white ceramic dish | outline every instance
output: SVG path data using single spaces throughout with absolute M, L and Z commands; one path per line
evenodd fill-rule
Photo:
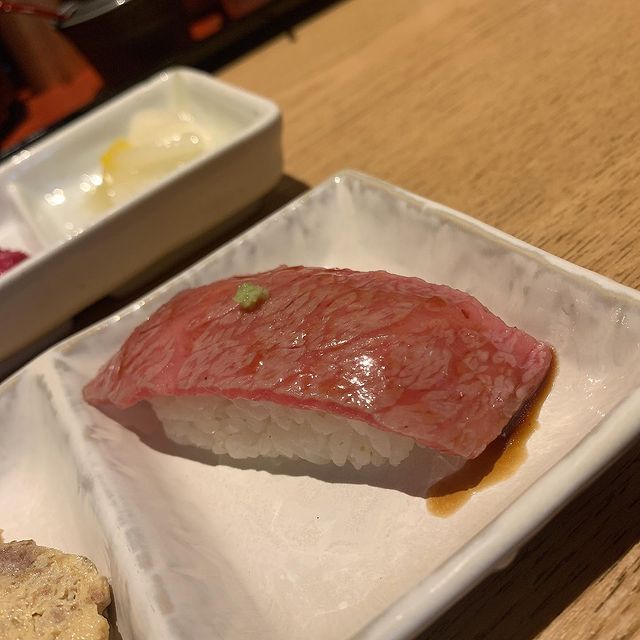
M 190 243 L 195 242 L 233 214 L 255 202 L 277 183 L 282 171 L 279 110 L 272 102 L 228 85 L 204 73 L 186 68 L 176 68 L 160 73 L 87 114 L 2 164 L 0 171 L 0 247 L 25 250 L 32 257 L 0 278 L 0 362 L 69 319 L 73 314 L 122 285 L 147 268 Z M 131 117 L 145 109 L 163 109 L 189 114 L 212 140 L 203 154 L 149 184 L 121 204 L 98 203 L 92 184 L 99 181 L 101 174 L 100 158 L 115 139 L 127 137 Z
M 346 171 L 309 192 L 124 311 L 55 347 L 0 386 L 0 483 L 0 509 L 7 538 L 35 537 L 40 543 L 90 555 L 111 579 L 122 637 L 129 639 L 179 640 L 213 638 L 402 640 L 410 638 L 484 576 L 509 561 L 520 545 L 578 491 L 618 456 L 640 432 L 640 294 L 531 247 L 473 219 L 360 174 Z M 140 430 L 142 438 L 83 403 L 80 389 L 137 323 L 180 289 L 233 274 L 259 271 L 282 263 L 386 269 L 452 285 L 471 292 L 502 317 L 557 347 L 558 374 L 528 444 L 528 458 L 512 477 L 480 492 L 448 519 L 428 513 L 422 491 L 443 469 L 426 473 L 410 460 L 396 469 L 356 471 L 305 464 L 242 464 L 171 445 L 157 433 Z

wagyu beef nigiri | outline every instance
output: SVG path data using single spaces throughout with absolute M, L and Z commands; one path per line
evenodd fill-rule
M 240 458 L 277 455 L 342 465 L 349 459 L 357 469 L 365 464 L 399 463 L 415 444 L 472 459 L 496 438 L 525 401 L 537 391 L 551 363 L 552 348 L 518 329 L 509 327 L 473 297 L 455 289 L 389 273 L 301 267 L 281 267 L 268 272 L 226 279 L 179 293 L 133 331 L 125 343 L 84 390 L 86 401 L 98 407 L 111 404 L 123 408 L 149 400 L 170 438 Z

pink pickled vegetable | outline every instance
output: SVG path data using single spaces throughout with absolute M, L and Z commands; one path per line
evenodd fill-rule
M 25 253 L 19 251 L 0 249 L 0 274 L 3 274 L 24 260 L 28 257 Z

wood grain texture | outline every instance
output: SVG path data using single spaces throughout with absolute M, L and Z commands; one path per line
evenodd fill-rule
M 634 256 L 640 229 L 637 222 L 640 187 L 640 38 L 635 37 L 640 20 L 640 6 L 636 0 L 615 0 L 609 4 L 593 0 L 525 0 L 407 1 L 361 0 L 343 4 L 297 31 L 293 39 L 283 38 L 229 68 L 221 76 L 275 99 L 284 111 L 286 172 L 313 185 L 333 172 L 350 165 L 467 212 L 529 242 L 635 287 L 640 286 L 640 270 Z
M 512 639 L 579 640 L 583 639 L 632 640 L 640 636 L 640 442 L 598 481 L 565 509 L 524 547 L 512 565 L 504 571 L 489 578 L 458 603 L 421 636 L 421 640 L 457 640 Z
M 283 109 L 286 172 L 313 185 L 343 167 L 357 168 L 464 211 L 548 251 L 636 288 L 640 286 L 640 8 L 639 0 L 393 0 L 352 0 L 336 7 L 226 69 L 220 76 L 274 99 Z M 640 638 L 640 444 L 527 544 L 511 568 L 483 582 L 423 635 L 424 640 L 457 638 L 630 640 Z

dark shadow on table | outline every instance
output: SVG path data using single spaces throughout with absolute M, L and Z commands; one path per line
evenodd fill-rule
M 109 640 L 123 640 L 122 636 L 119 631 L 117 624 L 117 610 L 115 602 L 113 592 L 111 595 L 111 603 L 108 608 L 105 612 L 106 617 L 109 622 Z
M 513 564 L 505 570 L 486 579 L 455 605 L 418 638 L 419 640 L 528 640 L 535 638 L 592 584 L 602 576 L 640 540 L 640 442 L 638 442 L 602 476 L 559 514 L 521 550 Z M 593 629 L 594 637 L 598 637 L 597 630 Z

